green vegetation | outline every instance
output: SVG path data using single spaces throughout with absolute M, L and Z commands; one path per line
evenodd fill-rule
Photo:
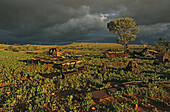
M 119 57 L 111 58 L 104 58 L 102 52 L 112 47 L 118 50 L 122 50 L 122 48 L 115 46 L 105 46 L 103 47 L 100 43 L 97 47 L 92 47 L 98 44 L 84 44 L 81 47 L 81 43 L 75 43 L 71 45 L 62 46 L 58 46 L 62 51 L 62 53 L 70 51 L 70 56 L 66 56 L 62 60 L 67 60 L 71 62 L 71 60 L 80 60 L 85 63 L 76 64 L 76 67 L 70 65 L 68 70 L 63 69 L 62 72 L 65 73 L 71 73 L 78 70 L 78 68 L 84 65 L 88 66 L 89 70 L 75 74 L 64 79 L 60 78 L 61 71 L 59 68 L 55 68 L 52 64 L 42 64 L 39 62 L 36 64 L 32 63 L 28 63 L 27 59 L 28 60 L 34 57 L 49 57 L 48 54 L 42 52 L 47 51 L 51 46 L 36 46 L 32 47 L 30 44 L 30 47 L 34 49 L 33 52 L 38 49 L 41 54 L 38 55 L 34 54 L 27 54 L 24 52 L 15 52 L 3 50 L 0 51 L 0 111 L 62 111 L 113 111 L 117 112 L 134 111 L 168 111 L 169 103 L 169 76 L 170 70 L 168 65 L 158 64 L 160 65 L 154 65 L 155 58 L 151 58 L 147 57 L 143 58 L 138 57 L 134 58 L 123 58 Z M 132 72 L 125 69 L 129 61 L 133 60 L 137 62 L 140 70 L 139 72 Z M 101 70 L 102 63 L 106 63 L 106 71 L 103 75 Z M 132 47 L 137 51 L 142 51 L 141 46 Z M 77 53 L 81 53 L 82 57 L 74 57 Z M 11 46 L 10 49 L 17 47 L 15 46 Z M 19 49 L 23 49 L 21 45 Z M 28 50 L 30 50 L 29 46 Z

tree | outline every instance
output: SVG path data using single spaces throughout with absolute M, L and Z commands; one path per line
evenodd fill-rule
M 168 52 L 170 47 L 170 40 L 169 42 L 167 37 L 162 37 L 158 39 L 158 43 L 156 42 L 155 41 L 154 45 L 156 49 L 161 51 L 164 52 Z
M 168 45 L 168 41 L 167 37 L 161 37 L 163 38 L 159 38 L 158 43 L 160 46 L 167 46 Z
M 136 34 L 139 33 L 139 29 L 140 31 L 139 27 L 137 27 L 135 22 L 133 18 L 126 17 L 124 18 L 118 18 L 114 20 L 112 20 L 108 23 L 107 24 L 107 28 L 114 33 L 119 35 L 118 40 L 117 38 L 118 43 L 121 43 L 124 48 L 124 51 L 128 50 L 127 49 L 127 43 L 130 41 L 134 41 L 136 38 Z

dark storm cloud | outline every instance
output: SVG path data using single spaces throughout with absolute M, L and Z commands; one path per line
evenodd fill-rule
M 106 1 L 100 0 L 84 0 L 83 2 L 80 0 L 69 0 L 69 3 L 68 0 L 62 0 L 60 3 L 65 5 L 69 7 L 73 6 L 76 7 L 82 5 L 86 5 L 90 7 L 92 13 L 106 13 L 114 11 L 118 11 L 119 12 L 119 16 L 125 17 L 126 16 L 135 18 L 136 21 L 140 24 L 154 24 L 164 22 L 170 22 L 170 16 L 169 12 L 170 8 L 170 1 L 168 0 L 104 0 Z M 72 3 L 74 4 L 71 4 Z
M 139 36 L 143 36 L 146 38 L 150 36 L 154 35 L 153 39 L 154 38 L 162 34 L 169 36 L 169 30 L 170 16 L 169 12 L 170 0 L 104 0 L 106 1 L 100 0 L 41 0 L 0 0 L 0 41 L 23 42 L 55 42 L 69 41 L 84 40 L 99 40 L 108 40 L 113 35 L 107 31 L 106 27 L 106 23 L 111 19 L 118 17 L 133 17 L 142 30 Z M 96 36 L 88 35 L 92 32 L 96 32 Z M 104 32 L 106 33 L 99 33 Z M 157 32 L 154 31 L 157 30 Z
M 138 24 L 148 24 L 148 25 L 150 24 L 163 23 L 161 22 L 165 23 L 170 22 L 170 16 L 169 12 L 170 8 L 169 5 L 170 7 L 170 1 L 168 0 L 126 0 L 126 2 L 124 2 L 124 6 L 126 7 L 121 9 L 123 10 L 120 10 L 120 16 L 129 16 L 134 18 Z

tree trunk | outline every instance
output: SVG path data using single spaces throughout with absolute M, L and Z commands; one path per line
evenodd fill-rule
M 124 55 L 126 53 L 128 48 L 127 44 L 123 44 L 124 48 Z

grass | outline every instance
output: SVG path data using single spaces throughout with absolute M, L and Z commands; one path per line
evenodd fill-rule
M 138 57 L 134 58 L 123 58 L 119 57 L 111 58 L 105 58 L 102 52 L 111 48 L 118 50 L 122 50 L 122 46 L 118 44 L 104 43 L 71 43 L 73 44 L 60 46 L 36 45 L 0 45 L 1 50 L 0 55 L 0 111 L 143 111 L 168 111 L 169 107 L 169 65 L 161 65 L 163 64 L 155 65 L 153 63 L 156 57 L 150 58 L 147 57 L 143 58 Z M 53 47 L 59 47 L 62 53 L 67 52 L 72 52 L 68 56 L 58 57 L 49 56 L 46 52 Z M 132 72 L 126 69 L 127 63 L 132 60 L 137 61 L 140 71 Z M 60 77 L 61 73 L 67 74 L 80 70 L 79 68 L 85 65 L 90 69 L 62 79 Z M 55 66 L 60 63 L 72 62 L 77 60 L 83 62 L 75 65 L 69 65 L 67 69 Z M 143 46 L 139 45 L 130 45 L 130 49 L 141 50 Z M 37 63 L 32 62 L 31 58 L 46 60 L 45 64 L 40 61 Z M 106 68 L 105 73 L 102 72 L 102 63 L 106 63 Z M 27 54 L 28 50 L 30 52 L 38 52 L 42 54 Z M 49 60 L 51 62 L 55 61 L 55 64 L 48 64 Z M 75 56 L 81 52 L 82 56 L 78 57 Z M 12 49 L 18 50 L 18 52 L 13 51 Z M 8 51 L 3 49 L 9 49 Z

